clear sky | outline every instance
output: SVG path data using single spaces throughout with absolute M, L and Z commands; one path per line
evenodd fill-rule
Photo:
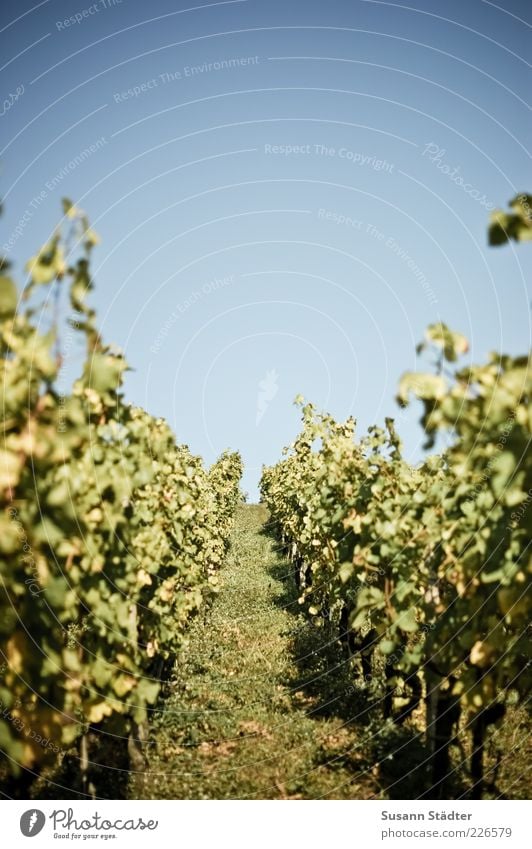
M 299 430 L 298 412 L 291 403 L 298 392 L 341 419 L 354 414 L 361 428 L 395 414 L 410 457 L 419 458 L 422 439 L 416 409 L 400 414 L 393 399 L 401 372 L 416 367 L 415 345 L 427 324 L 441 319 L 470 338 L 473 358 L 480 360 L 492 349 L 523 353 L 530 346 L 530 246 L 488 249 L 485 236 L 489 210 L 532 186 L 530 155 L 532 8 L 528 0 L 411 0 L 405 3 L 368 0 L 237 0 L 233 2 L 78 0 L 2 0 L 0 34 L 2 51 L 1 192 L 5 203 L 1 239 L 22 283 L 24 262 L 49 235 L 61 214 L 60 197 L 69 196 L 86 210 L 103 240 L 94 253 L 95 302 L 105 338 L 122 346 L 133 369 L 126 378 L 127 398 L 168 419 L 179 439 L 210 462 L 226 447 L 239 448 L 246 464 L 244 487 L 254 499 L 262 463 L 273 463 Z M 79 359 L 72 349 L 66 361 L 72 373 Z

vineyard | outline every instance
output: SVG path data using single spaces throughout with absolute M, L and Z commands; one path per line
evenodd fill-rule
M 302 405 L 303 430 L 279 464 L 263 471 L 262 492 L 294 570 L 302 607 L 319 623 L 335 623 L 339 637 L 360 661 L 358 672 L 380 695 L 383 719 L 401 723 L 424 706 L 423 722 L 432 755 L 432 788 L 445 797 L 450 769 L 449 749 L 461 720 L 472 739 L 470 772 L 475 796 L 483 794 L 483 745 L 488 727 L 504 717 L 507 706 L 525 699 L 530 690 L 529 639 L 531 557 L 530 553 L 532 470 L 529 452 L 530 430 L 531 360 L 494 355 L 486 365 L 447 372 L 468 346 L 465 338 L 440 324 L 430 327 L 423 345 L 435 353 L 436 373 L 405 373 L 399 385 L 398 402 L 405 406 L 412 395 L 423 401 L 427 447 L 433 446 L 439 432 L 453 432 L 452 447 L 415 467 L 405 461 L 392 418 L 386 421 L 386 430 L 374 426 L 360 441 L 354 441 L 354 420 L 339 424 L 329 416 L 317 414 L 311 404 Z
M 85 773 L 90 758 L 89 731 L 137 740 L 186 633 L 189 620 L 216 594 L 219 569 L 224 559 L 239 494 L 241 463 L 238 454 L 225 453 L 208 471 L 186 446 L 177 445 L 166 422 L 124 402 L 120 389 L 127 363 L 121 354 L 101 340 L 87 297 L 92 287 L 89 264 L 91 251 L 97 239 L 83 213 L 66 201 L 63 226 L 28 264 L 29 282 L 21 297 L 8 275 L 0 278 L 1 390 L 4 436 L 0 452 L 0 547 L 2 583 L 0 589 L 0 648 L 3 663 L 0 684 L 0 748 L 18 788 L 24 788 L 73 745 L 78 746 L 80 770 Z M 71 313 L 68 331 L 85 339 L 86 355 L 84 368 L 67 396 L 56 388 L 62 364 L 59 310 L 63 297 L 68 297 Z M 67 266 L 64 257 L 78 253 L 77 261 Z
M 174 784 L 157 786 L 158 796 L 205 797 L 387 797 L 389 784 L 382 777 L 382 762 L 402 754 L 394 732 L 406 728 L 419 746 L 415 795 L 454 799 L 458 786 L 473 798 L 496 793 L 500 763 L 486 756 L 487 739 L 526 706 L 531 684 L 529 641 L 532 509 L 531 358 L 493 354 L 486 364 L 459 366 L 469 341 L 440 322 L 429 326 L 417 352 L 427 360 L 427 371 L 405 373 L 397 385 L 398 406 L 421 403 L 427 455 L 421 464 L 408 462 L 392 417 L 358 437 L 352 417 L 341 423 L 298 397 L 303 429 L 276 465 L 262 469 L 260 506 L 244 506 L 239 484 L 243 467 L 239 453 L 224 452 L 210 468 L 176 440 L 167 422 L 125 402 L 122 382 L 128 365 L 121 351 L 103 342 L 91 304 L 91 253 L 98 240 L 83 211 L 65 200 L 62 225 L 27 265 L 28 282 L 20 293 L 2 260 L 0 304 L 3 440 L 0 449 L 0 783 L 6 796 L 34 793 L 68 761 L 75 764 L 79 796 L 113 795 L 93 777 L 96 752 L 111 763 L 119 747 L 133 776 L 125 793 L 147 796 L 170 763 Z M 337 752 L 346 734 L 351 752 L 361 731 L 352 719 L 354 693 L 359 717 L 368 712 L 390 742 L 388 751 L 367 754 L 362 773 L 375 783 L 353 783 L 361 763 Z M 528 198 L 520 195 L 509 214 L 496 212 L 490 230 L 492 244 L 529 238 Z M 85 360 L 69 392 L 61 390 L 65 350 L 74 337 L 82 342 Z M 213 757 L 233 763 L 215 779 L 206 759 Z M 262 760 L 250 776 L 250 761 L 260 749 Z M 297 645 L 307 664 L 296 671 Z M 294 624 L 313 646 L 292 635 Z M 304 693 L 320 680 L 319 696 Z M 330 711 L 343 704 L 343 722 Z

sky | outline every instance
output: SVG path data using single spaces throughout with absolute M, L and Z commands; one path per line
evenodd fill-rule
M 233 0 L 217 3 L 116 0 L 88 2 L 3 0 L 0 15 L 2 102 L 0 128 L 1 253 L 8 255 L 20 286 L 24 283 L 24 263 L 49 236 L 61 217 L 61 198 L 67 196 L 85 209 L 102 240 L 94 252 L 95 305 L 104 339 L 122 347 L 131 366 L 126 378 L 126 398 L 169 421 L 178 439 L 211 463 L 224 448 L 240 449 L 245 463 L 244 488 L 255 501 L 262 464 L 274 463 L 299 430 L 299 413 L 292 403 L 298 393 L 341 420 L 354 414 L 360 430 L 394 415 L 410 460 L 422 457 L 418 406 L 401 412 L 394 399 L 401 372 L 427 366 L 414 351 L 428 324 L 441 320 L 468 336 L 473 361 L 483 361 L 492 349 L 521 354 L 530 348 L 530 245 L 488 248 L 485 235 L 490 212 L 532 185 L 530 156 L 532 8 L 527 0 L 411 0 L 407 3 L 366 0 Z M 66 354 L 65 374 L 71 379 L 82 359 L 75 345 Z

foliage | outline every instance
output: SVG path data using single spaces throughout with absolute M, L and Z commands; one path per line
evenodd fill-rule
M 131 721 L 141 722 L 159 694 L 161 661 L 172 657 L 182 641 L 190 618 L 213 592 L 239 497 L 240 457 L 226 452 L 209 471 L 186 447 L 177 445 L 167 423 L 125 403 L 120 389 L 127 364 L 121 353 L 103 343 L 86 298 L 92 287 L 89 266 L 91 251 L 98 240 L 83 212 L 65 200 L 63 225 L 27 265 L 29 281 L 20 299 L 11 277 L 0 277 L 0 396 L 3 420 L 0 453 L 0 643 L 3 665 L 0 681 L 0 745 L 16 773 L 18 764 L 34 769 L 72 743 L 88 725 L 107 719 L 116 734 L 125 734 Z M 49 299 L 56 304 L 67 286 L 72 316 L 69 328 L 87 343 L 84 367 L 68 396 L 60 393 L 61 339 L 56 307 L 49 328 L 43 332 Z
M 521 192 L 508 203 L 512 211 L 508 213 L 501 210 L 495 210 L 492 214 L 488 234 L 489 245 L 496 246 L 504 244 L 511 240 L 520 241 L 532 241 L 532 195 Z
M 432 456 L 416 467 L 406 462 L 392 420 L 387 419 L 385 431 L 374 426 L 362 440 L 354 441 L 354 421 L 339 425 L 328 415 L 317 415 L 310 404 L 302 406 L 303 430 L 277 465 L 263 470 L 261 492 L 296 566 L 296 577 L 302 588 L 300 602 L 312 618 L 337 621 L 363 656 L 363 668 L 381 676 L 386 685 L 384 706 L 401 720 L 418 705 L 421 689 L 440 700 L 440 715 L 459 704 L 472 727 L 501 717 L 506 701 L 525 697 L 531 687 L 526 644 L 530 605 L 532 467 L 528 450 L 531 436 L 531 361 L 494 354 L 486 365 L 458 369 L 450 378 L 441 364 L 454 362 L 468 348 L 466 339 L 441 324 L 432 326 L 420 348 L 436 352 L 437 374 L 404 374 L 399 387 L 399 401 L 404 406 L 413 394 L 424 402 L 423 424 L 431 445 L 438 431 L 449 431 L 453 445 L 441 456 Z M 439 722 L 429 715 L 426 722 L 430 733 Z

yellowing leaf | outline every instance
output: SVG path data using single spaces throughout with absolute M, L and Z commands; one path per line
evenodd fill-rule
M 17 485 L 24 462 L 22 457 L 12 452 L 0 449 L 0 489 L 4 489 L 14 487 Z

